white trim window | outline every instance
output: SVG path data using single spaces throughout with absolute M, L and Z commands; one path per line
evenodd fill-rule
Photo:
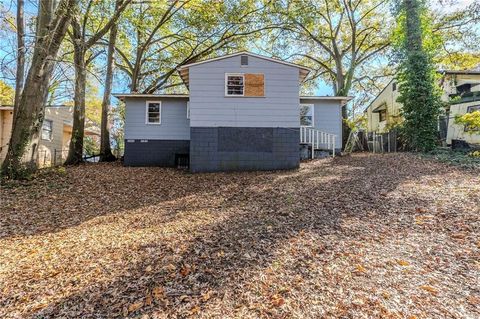
M 244 78 L 244 74 L 234 73 L 226 73 L 225 76 L 225 95 L 228 96 L 244 96 L 244 85 L 245 83 Z
M 300 107 L 300 125 L 306 127 L 313 127 L 314 125 L 314 105 L 312 104 L 301 104 Z
M 161 124 L 161 101 L 146 101 L 146 119 L 145 117 L 146 124 Z
M 187 101 L 187 112 L 186 116 L 187 114 L 187 119 L 190 119 L 190 103 L 191 102 Z
M 50 141 L 52 140 L 53 126 L 53 122 L 54 121 L 45 119 L 42 124 L 41 137 L 42 140 L 46 140 Z

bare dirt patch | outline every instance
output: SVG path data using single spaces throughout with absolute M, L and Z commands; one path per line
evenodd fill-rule
M 364 155 L 315 161 L 305 164 L 297 171 L 205 174 L 189 174 L 171 169 L 153 168 L 127 168 L 119 165 L 99 164 L 70 168 L 63 174 L 50 172 L 27 184 L 1 188 L 0 243 L 0 318 L 113 317 L 168 318 L 182 317 L 217 318 L 433 318 L 476 318 L 480 316 L 480 175 L 478 171 L 462 170 L 406 154 L 383 155 Z

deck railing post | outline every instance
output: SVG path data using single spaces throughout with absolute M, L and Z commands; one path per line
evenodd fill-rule
M 314 143 L 314 137 L 313 139 L 314 134 L 313 130 L 310 130 L 310 135 L 311 151 L 311 158 L 314 159 L 315 146 Z
M 333 135 L 332 142 L 332 156 L 335 157 L 335 135 Z

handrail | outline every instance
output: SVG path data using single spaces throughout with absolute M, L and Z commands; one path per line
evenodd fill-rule
M 320 149 L 321 146 L 332 151 L 332 156 L 335 157 L 335 145 L 336 135 L 318 130 L 310 127 L 302 126 L 300 128 L 300 144 L 310 144 L 312 149 L 311 158 L 314 159 L 315 149 Z

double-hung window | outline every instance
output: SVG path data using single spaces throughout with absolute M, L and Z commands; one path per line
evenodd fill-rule
M 146 104 L 146 124 L 160 124 L 161 122 L 161 102 L 159 101 L 147 101 Z
M 301 104 L 300 107 L 300 125 L 303 126 L 310 127 L 314 126 L 314 105 L 312 104 Z
M 42 125 L 41 138 L 42 140 L 46 140 L 51 141 L 52 139 L 53 125 L 53 121 L 49 120 L 44 120 Z
M 244 75 L 242 74 L 226 74 L 225 85 L 225 95 L 228 96 L 244 96 Z

